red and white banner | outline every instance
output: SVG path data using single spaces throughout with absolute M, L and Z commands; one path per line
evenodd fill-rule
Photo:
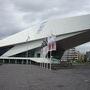
M 44 58 L 48 52 L 48 49 L 46 45 L 45 48 L 44 46 L 42 50 L 44 51 L 42 53 L 43 55 Z
M 50 35 L 52 36 L 49 36 L 47 40 L 48 40 L 48 51 L 51 51 L 56 50 L 56 36 L 54 35 Z
M 45 57 L 48 52 L 48 51 L 52 51 L 56 50 L 56 36 L 52 34 L 52 35 L 43 40 L 41 47 L 42 47 L 41 52 L 42 50 L 42 57 Z

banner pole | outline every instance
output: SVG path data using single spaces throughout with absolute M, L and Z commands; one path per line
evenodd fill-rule
M 48 63 L 49 62 L 47 61 L 46 68 L 48 69 Z M 48 60 L 48 53 L 47 54 L 47 59 Z
M 52 51 L 50 51 L 50 70 L 51 70 L 52 58 Z

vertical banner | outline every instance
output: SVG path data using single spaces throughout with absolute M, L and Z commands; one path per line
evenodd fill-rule
M 47 52 L 48 54 L 48 49 L 46 45 L 45 47 L 43 47 L 42 51 L 43 49 L 42 53 L 43 51 L 43 56 L 45 59 Z
M 42 46 L 42 54 L 44 58 L 48 52 L 47 39 L 48 38 L 45 38 L 42 43 L 41 48 Z
M 56 36 L 52 34 L 52 35 L 48 37 L 48 51 L 51 51 L 56 50 Z

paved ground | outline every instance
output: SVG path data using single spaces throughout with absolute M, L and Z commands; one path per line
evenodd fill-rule
M 4 65 L 0 65 L 0 90 L 90 90 L 90 66 L 81 66 L 81 67 L 79 66 L 72 69 L 68 69 L 52 70 L 52 71 L 45 69 L 40 68 L 39 66 L 29 65 L 21 65 L 17 64 L 19 65 L 11 64 L 8 64 Z

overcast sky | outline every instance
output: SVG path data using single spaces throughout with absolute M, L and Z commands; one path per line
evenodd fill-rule
M 2 38 L 15 33 L 24 29 L 25 28 L 30 26 L 32 22 L 33 23 L 37 23 L 41 21 L 49 18 L 58 17 L 77 16 L 76 15 L 90 14 L 90 0 L 0 0 L 0 38 Z M 88 47 L 88 48 L 90 47 L 89 44 L 85 44 L 87 45 L 84 45 L 84 47 Z

